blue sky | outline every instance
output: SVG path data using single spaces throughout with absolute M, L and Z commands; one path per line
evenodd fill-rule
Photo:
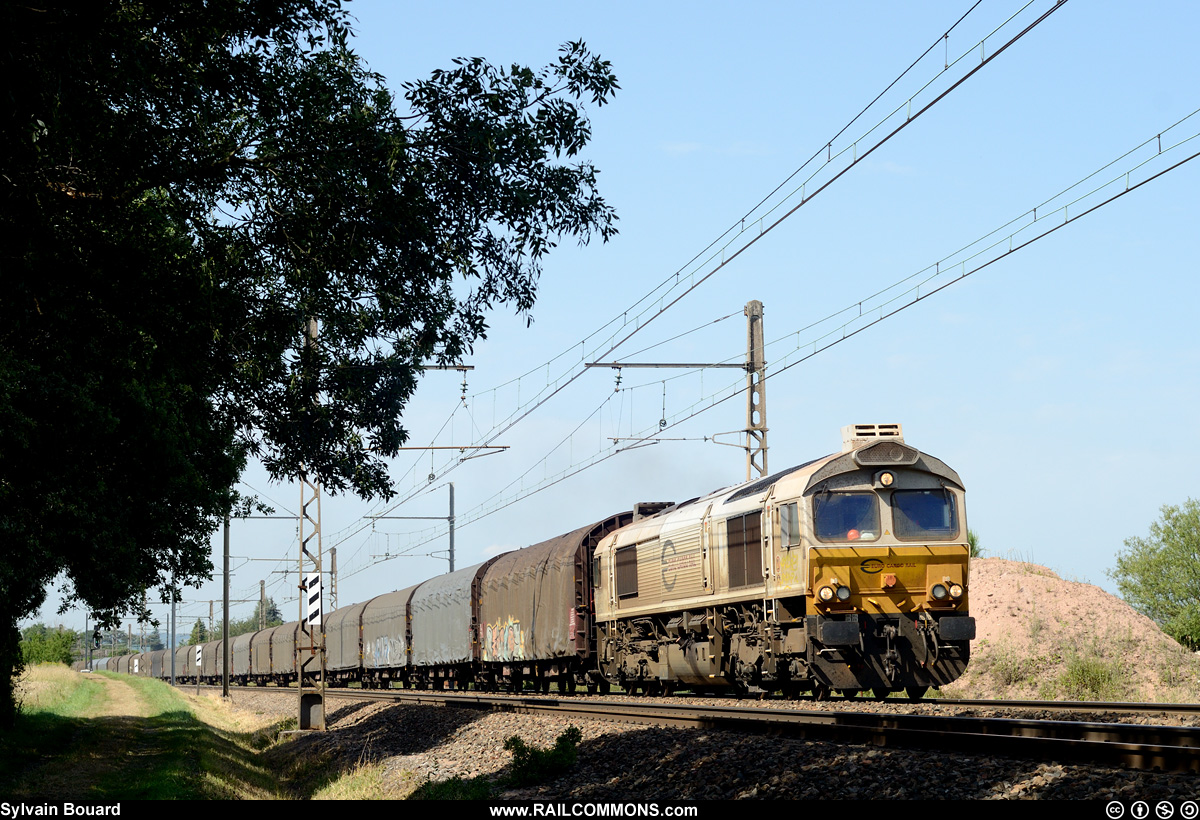
M 1126 537 L 1144 534 L 1160 508 L 1195 495 L 1197 373 L 1197 159 L 767 382 L 769 463 L 773 472 L 840 448 L 839 427 L 858 422 L 900 422 L 909 443 L 948 462 L 967 483 L 967 519 L 988 554 L 1037 561 L 1067 577 L 1115 588 L 1105 574 Z M 579 39 L 611 62 L 622 86 L 613 103 L 592 111 L 593 141 L 583 154 L 600 169 L 601 191 L 620 215 L 620 234 L 607 245 L 564 245 L 547 259 L 532 328 L 501 314 L 472 358 L 465 408 L 458 373 L 428 373 L 405 418 L 415 446 L 468 444 L 518 406 L 516 376 L 524 403 L 562 368 L 546 362 L 580 342 L 679 269 L 807 160 L 972 6 L 968 3 L 670 3 L 628 5 L 354 2 L 358 52 L 396 88 L 464 55 L 538 67 L 552 61 L 561 42 Z M 744 303 L 761 299 L 767 340 L 791 336 L 767 350 L 768 374 L 795 359 L 796 345 L 819 336 L 800 329 L 919 271 L 1049 199 L 1199 108 L 1199 7 L 1189 3 L 1068 3 L 610 356 L 615 359 L 732 313 L 733 317 L 630 359 L 644 361 L 715 361 L 745 356 Z M 479 505 L 528 471 L 525 483 L 500 494 L 510 500 L 610 449 L 609 437 L 651 429 L 738 378 L 731 372 L 624 371 L 619 394 L 611 370 L 591 370 L 495 441 L 510 450 L 446 469 L 458 454 L 439 451 L 398 459 L 392 472 L 407 503 L 394 510 L 339 497 L 323 499 L 325 550 L 337 545 L 342 606 L 443 572 L 445 539 L 428 522 L 364 521 L 363 514 L 445 515 L 448 480 L 456 486 L 458 567 L 565 532 L 642 501 L 684 500 L 745 479 L 744 453 L 700 439 L 744 426 L 744 401 L 739 397 L 668 429 L 674 441 L 625 452 L 469 524 Z M 294 585 L 254 558 L 295 559 L 295 527 L 285 520 L 233 524 L 234 598 L 255 598 L 262 577 L 288 617 L 295 617 Z M 984 0 L 883 105 L 851 128 L 832 152 L 849 143 L 965 51 L 977 62 L 982 38 L 1022 8 L 1022 3 Z M 271 484 L 254 468 L 246 483 L 294 513 L 299 489 Z M 1054 4 L 1040 0 L 982 47 L 986 55 Z M 180 620 L 190 624 L 221 592 L 217 581 L 188 595 Z M 1198 116 L 1173 133 L 1200 132 Z

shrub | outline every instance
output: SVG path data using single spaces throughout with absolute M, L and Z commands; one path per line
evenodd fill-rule
M 582 741 L 582 733 L 577 727 L 571 726 L 559 736 L 551 749 L 541 749 L 529 746 L 518 736 L 514 735 L 505 741 L 504 748 L 513 753 L 512 772 L 510 776 L 511 783 L 517 786 L 530 785 L 557 777 L 562 774 L 576 762 L 577 756 L 576 746 Z
M 1120 696 L 1122 688 L 1121 682 L 1122 678 L 1119 666 L 1116 662 L 1107 662 L 1096 658 L 1073 655 L 1067 659 L 1064 669 L 1056 682 L 1059 694 L 1065 699 L 1085 701 L 1090 700 L 1113 700 Z

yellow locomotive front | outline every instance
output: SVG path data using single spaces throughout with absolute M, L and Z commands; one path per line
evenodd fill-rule
M 962 483 L 956 472 L 937 459 L 904 444 L 897 425 L 860 425 L 843 429 L 844 451 L 807 476 L 797 499 L 775 504 L 780 537 L 775 552 L 781 569 L 779 595 L 800 618 L 788 618 L 781 631 L 802 630 L 804 653 L 791 653 L 786 678 L 809 681 L 818 697 L 831 689 L 852 692 L 869 688 L 877 693 L 904 689 L 913 697 L 960 677 L 967 663 L 976 623 L 968 613 L 968 544 Z M 788 643 L 798 645 L 799 634 Z

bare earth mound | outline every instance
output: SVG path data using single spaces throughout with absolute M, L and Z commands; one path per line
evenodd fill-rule
M 1195 702 L 1200 694 L 1200 660 L 1160 630 L 1152 620 L 1134 611 L 1127 603 L 1094 585 L 1064 580 L 1045 567 L 1028 562 L 981 557 L 971 562 L 969 606 L 978 626 L 967 673 L 958 681 L 942 690 L 947 697 L 1049 698 L 1063 700 L 1123 700 L 1153 702 Z

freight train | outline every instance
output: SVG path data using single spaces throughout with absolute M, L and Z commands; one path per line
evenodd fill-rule
M 677 691 L 774 692 L 825 699 L 834 691 L 851 698 L 868 689 L 879 699 L 897 691 L 914 699 L 961 676 L 967 664 L 976 623 L 969 613 L 969 550 L 962 479 L 945 463 L 906 444 L 899 424 L 874 424 L 843 427 L 841 451 L 765 477 L 680 503 L 646 503 L 546 541 L 334 611 L 324 619 L 325 675 L 328 686 L 431 688 L 609 692 L 611 687 L 648 695 Z M 231 682 L 287 685 L 321 665 L 303 662 L 316 651 L 295 622 L 231 639 Z M 176 649 L 175 676 L 180 683 L 221 682 L 222 641 Z M 170 650 L 93 661 L 94 668 L 170 679 Z

